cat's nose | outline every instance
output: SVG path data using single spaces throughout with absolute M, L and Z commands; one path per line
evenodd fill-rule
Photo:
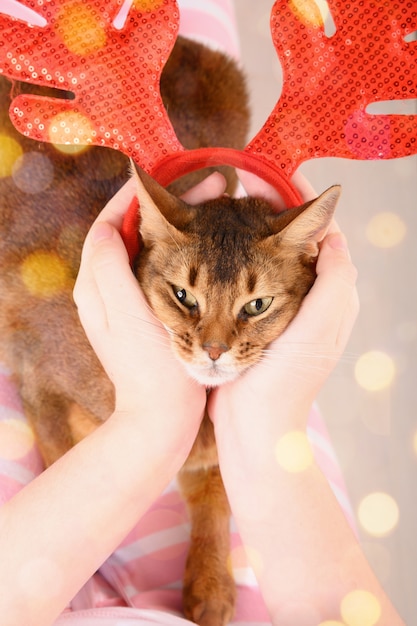
M 219 342 L 205 342 L 202 347 L 208 354 L 211 360 L 214 361 L 218 360 L 222 354 L 230 349 L 227 345 Z

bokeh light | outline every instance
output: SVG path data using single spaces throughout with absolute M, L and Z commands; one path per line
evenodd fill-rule
M 360 356 L 355 365 L 355 378 L 358 384 L 367 391 L 379 391 L 388 388 L 394 380 L 396 368 L 393 360 L 387 353 L 380 351 L 370 351 Z
M 160 8 L 163 4 L 165 0 L 134 0 L 133 5 L 136 10 L 142 12 L 146 12 L 153 11 Z
M 8 135 L 0 134 L 0 178 L 11 176 L 16 161 L 23 153 L 21 146 L 17 141 Z
M 56 149 L 69 153 L 80 152 L 86 149 L 86 144 L 93 142 L 94 133 L 90 121 L 84 116 L 79 113 L 71 111 L 66 111 L 58 114 L 51 120 L 48 132 L 49 139 L 54 145 Z M 64 145 L 70 145 L 69 149 Z
M 29 194 L 34 194 L 39 193 L 47 189 L 50 185 L 53 179 L 54 173 L 54 169 L 51 161 L 46 155 L 35 152 L 27 152 L 18 158 L 13 166 L 12 175 L 15 185 L 22 191 Z
M 52 297 L 72 284 L 71 273 L 69 266 L 56 253 L 43 251 L 36 251 L 26 257 L 21 266 L 21 277 L 26 287 L 31 294 L 40 297 Z
M 318 626 L 345 626 L 342 622 L 334 620 L 327 620 L 325 621 L 320 623 Z
M 58 31 L 65 45 L 70 52 L 81 56 L 85 56 L 91 53 L 99 50 L 105 47 L 107 38 L 104 23 L 97 12 L 93 8 L 86 6 L 82 0 L 77 0 L 64 3 L 58 14 L 57 21 Z
M 301 431 L 293 431 L 286 434 L 279 439 L 276 445 L 275 450 L 276 459 L 281 468 L 291 473 L 295 473 L 304 471 L 310 467 L 313 462 L 314 458 L 311 445 L 306 434 Z
M 324 26 L 324 21 L 321 11 L 314 0 L 290 0 L 290 7 L 299 20 L 309 26 Z M 320 2 L 324 9 L 328 11 L 327 5 L 323 2 Z
M 11 418 L 7 418 L 0 421 L 0 457 L 11 460 L 15 460 L 20 459 L 27 455 L 31 450 L 34 444 L 34 437 L 33 432 L 29 425 L 21 419 Z
M 53 147 L 59 152 L 68 155 L 72 155 L 76 156 L 88 150 L 91 146 L 86 144 L 82 144 L 53 144 Z
M 368 534 L 378 537 L 382 537 L 387 535 L 392 532 L 397 525 L 399 520 L 399 509 L 397 504 L 393 497 L 386 493 L 382 492 L 374 492 L 363 498 L 359 504 L 358 509 L 358 518 L 361 525 Z
M 391 248 L 401 243 L 406 235 L 407 228 L 403 220 L 395 213 L 386 211 L 388 212 L 381 212 L 374 216 L 369 222 L 367 226 L 366 233 L 367 237 L 371 244 L 379 248 Z
M 356 590 L 347 594 L 343 599 L 341 603 L 341 614 L 346 626 L 372 626 L 376 625 L 381 615 L 381 607 L 376 597 L 371 593 L 365 590 Z

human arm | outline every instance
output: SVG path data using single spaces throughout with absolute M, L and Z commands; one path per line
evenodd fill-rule
M 314 399 L 343 352 L 358 310 L 358 304 L 355 286 L 356 271 L 351 262 L 344 238 L 333 223 L 332 232 L 323 240 L 317 266 L 317 279 L 295 319 L 281 337 L 270 346 L 262 361 L 239 379 L 212 392 L 209 409 L 215 428 L 220 467 L 234 518 L 255 570 L 262 594 L 274 625 L 301 626 L 335 620 L 335 624 L 393 626 L 404 624 L 372 572 L 325 478 L 315 462 L 306 435 L 307 418 Z M 355 620 L 348 621 L 348 611 L 355 599 L 363 603 Z M 380 617 L 367 622 L 367 610 L 381 610 Z

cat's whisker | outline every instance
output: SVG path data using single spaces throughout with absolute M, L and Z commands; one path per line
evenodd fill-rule
M 113 306 L 113 310 L 119 312 L 123 312 L 126 317 L 129 317 L 149 326 L 154 328 L 155 330 L 159 332 L 160 336 L 163 336 L 162 328 L 161 327 L 161 323 L 158 319 L 154 314 L 151 308 L 147 304 L 148 309 L 155 321 L 155 322 L 151 321 L 124 311 L 119 311 L 121 310 Z M 171 329 L 164 327 L 167 332 L 171 334 Z
M 145 333 L 141 331 L 135 331 L 134 335 L 130 333 L 127 338 L 131 340 L 134 336 L 139 337 L 146 337 L 150 341 L 156 346 L 163 349 L 167 352 L 172 351 L 172 349 L 169 340 L 160 336 L 148 333 Z
M 143 327 L 139 327 L 136 325 L 130 329 L 131 333 L 137 336 L 145 336 L 161 346 L 166 348 L 172 351 L 169 335 L 173 334 L 170 329 L 166 329 L 167 333 L 165 333 L 161 326 L 160 322 L 153 322 L 143 318 L 134 315 L 126 314 L 136 321 L 140 321 Z
M 260 353 L 262 357 L 257 367 L 265 367 L 272 368 L 281 362 L 294 371 L 294 375 L 298 378 L 304 378 L 314 370 L 319 372 L 328 373 L 330 364 L 335 366 L 338 362 L 351 364 L 357 360 L 358 356 L 356 353 L 347 353 L 341 356 L 337 348 L 330 346 L 326 349 L 321 344 L 307 343 L 284 342 L 282 351 L 268 347 L 261 350 L 254 343 L 251 355 L 247 354 L 245 356 L 249 358 L 254 355 Z M 239 357 L 239 363 L 243 362 Z
M 308 381 L 313 371 L 327 373 L 329 368 L 316 366 L 312 364 L 304 364 L 298 363 L 295 361 L 291 363 L 291 369 L 289 373 L 292 377 L 300 381 Z M 270 369 L 274 367 L 273 363 L 265 359 L 259 363 L 257 367 L 263 368 L 266 370 L 270 371 Z
M 320 358 L 324 355 L 341 355 L 337 347 L 330 347 L 327 349 L 320 343 L 315 344 L 310 342 L 307 343 L 283 342 L 282 345 L 288 351 L 287 354 L 294 354 Z M 344 351 L 343 356 L 349 359 L 356 360 L 360 355 L 354 352 Z M 278 351 L 267 347 L 262 350 L 263 354 L 277 354 Z
M 262 351 L 263 356 L 267 358 L 272 357 L 272 359 L 286 360 L 296 361 L 300 359 L 315 360 L 319 361 L 322 360 L 339 360 L 339 353 L 335 350 L 328 350 L 328 351 L 320 349 L 320 351 L 296 350 L 285 351 L 281 352 L 274 350 L 266 349 Z
M 299 371 L 303 370 L 311 372 L 314 371 L 326 373 L 329 372 L 329 363 L 333 366 L 341 361 L 338 359 L 331 359 L 327 358 L 322 360 L 328 361 L 326 365 L 325 363 L 322 364 L 318 361 L 314 362 L 314 361 L 305 362 L 304 359 L 299 359 L 295 358 L 291 359 L 286 358 L 282 360 L 286 366 L 292 368 L 290 369 Z M 267 359 L 263 359 L 260 364 L 268 367 L 273 368 L 276 362 Z

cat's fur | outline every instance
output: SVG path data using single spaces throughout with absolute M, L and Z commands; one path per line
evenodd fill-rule
M 216 385 L 233 378 L 258 361 L 269 342 L 279 335 L 296 313 L 315 278 L 317 243 L 331 218 L 339 191 L 334 187 L 316 202 L 278 216 L 263 199 L 233 199 L 226 196 L 193 208 L 181 202 L 140 171 L 136 174 L 141 208 L 142 249 L 135 266 L 136 275 L 154 311 L 168 329 L 175 353 L 195 379 L 205 385 Z M 114 401 L 113 389 L 82 330 L 72 298 L 72 289 L 79 265 L 81 247 L 87 231 L 97 214 L 128 176 L 126 157 L 108 149 L 91 148 L 78 156 L 63 155 L 47 144 L 38 144 L 16 134 L 8 119 L 10 83 L 0 80 L 0 133 L 16 138 L 24 151 L 46 156 L 54 166 L 54 179 L 45 190 L 35 194 L 20 191 L 11 177 L 0 179 L 0 359 L 12 370 L 46 464 L 50 464 L 111 414 Z M 233 615 L 235 588 L 226 566 L 229 549 L 229 508 L 219 472 L 212 426 L 206 415 L 195 445 L 178 479 L 189 508 L 192 525 L 190 550 L 184 580 L 184 612 L 189 618 L 204 626 L 223 626 Z M 180 39 L 162 77 L 163 97 L 179 138 L 188 147 L 219 144 L 243 148 L 248 121 L 247 100 L 242 75 L 229 60 L 196 44 Z M 26 267 L 41 273 L 30 278 L 39 289 L 33 293 L 23 278 Z M 54 267 L 63 273 L 59 290 L 49 289 Z M 180 181 L 175 190 L 177 194 L 198 180 L 200 173 L 190 181 Z M 37 179 L 36 159 L 29 174 Z M 233 174 L 228 173 L 230 190 L 233 185 Z

